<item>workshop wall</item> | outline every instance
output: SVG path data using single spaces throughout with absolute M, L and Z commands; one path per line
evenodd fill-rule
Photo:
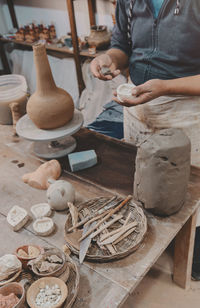
M 33 21 L 40 23 L 49 24 L 54 21 L 58 37 L 67 34 L 70 30 L 69 20 L 67 11 L 66 0 L 60 0 L 56 1 L 52 0 L 33 0 L 29 1 L 23 0 L 15 0 L 15 9 L 19 25 L 24 25 Z M 78 35 L 82 36 L 84 35 L 88 35 L 90 31 L 88 11 L 87 8 L 87 0 L 76 0 L 75 3 L 75 11 L 77 23 L 77 27 Z M 112 6 L 111 2 L 107 0 L 97 0 L 97 24 L 104 24 L 108 26 L 108 28 L 112 28 L 113 25 L 111 16 Z M 0 18 L 0 23 L 3 19 L 3 24 L 4 30 L 0 31 L 5 33 L 8 29 L 12 29 L 12 24 L 6 2 L 6 0 L 0 0 L 0 9 L 2 13 L 4 18 Z

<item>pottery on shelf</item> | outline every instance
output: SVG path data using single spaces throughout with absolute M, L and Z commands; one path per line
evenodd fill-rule
M 51 184 L 47 191 L 47 195 L 48 203 L 54 210 L 58 210 L 59 211 L 64 210 L 68 208 L 68 204 L 69 202 L 73 203 L 75 199 L 75 192 L 74 188 L 71 183 L 68 182 L 63 180 L 58 180 Z
M 28 101 L 27 106 L 27 112 L 30 118 L 37 127 L 41 129 L 54 129 L 62 126 L 68 123 L 72 119 L 74 111 L 74 106 L 72 98 L 69 93 L 62 89 L 57 87 L 54 81 L 53 77 L 47 56 L 45 46 L 42 44 L 37 44 L 33 46 L 34 59 L 36 70 L 36 75 L 37 83 L 36 92 L 32 95 Z
M 111 35 L 110 31 L 109 33 L 106 26 L 101 25 L 99 26 L 92 26 L 91 28 L 91 32 L 89 36 L 87 37 L 87 41 L 90 47 L 91 46 L 96 46 L 97 49 L 104 49 L 108 47 L 110 43 Z

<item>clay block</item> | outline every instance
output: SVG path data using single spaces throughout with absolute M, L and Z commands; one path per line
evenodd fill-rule
M 191 146 L 189 138 L 184 134 L 182 130 L 173 128 L 169 129 L 165 129 L 157 132 L 148 138 L 138 149 L 136 160 L 136 169 L 134 179 L 134 197 L 143 204 L 145 208 L 157 215 L 165 216 L 170 215 L 178 211 L 184 203 L 186 198 L 187 188 L 190 172 L 190 156 Z
M 87 150 L 89 151 L 84 151 L 80 152 L 72 153 L 68 155 L 69 162 L 72 172 L 81 170 L 94 166 L 96 163 L 97 165 L 97 156 L 94 150 Z

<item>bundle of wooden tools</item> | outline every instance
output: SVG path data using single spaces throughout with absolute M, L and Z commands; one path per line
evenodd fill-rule
M 65 238 L 69 247 L 74 253 L 79 254 L 79 260 L 81 264 L 85 258 L 99 261 L 103 261 L 121 258 L 125 256 L 137 248 L 146 233 L 147 227 L 146 217 L 143 212 L 143 211 L 136 203 L 132 201 L 132 196 L 129 196 L 123 200 L 122 198 L 115 196 L 111 198 L 101 197 L 93 199 L 83 203 L 78 210 L 73 205 L 69 205 L 70 211 L 65 227 Z

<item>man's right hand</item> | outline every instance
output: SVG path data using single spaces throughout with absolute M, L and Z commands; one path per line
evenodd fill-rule
M 90 65 L 91 72 L 93 73 L 94 77 L 95 77 L 101 80 L 106 80 L 104 81 L 110 80 L 114 78 L 118 75 L 120 74 L 120 70 L 116 69 L 116 68 L 113 62 L 112 63 L 112 58 L 107 54 L 103 54 L 99 56 L 98 56 L 92 60 L 91 64 Z M 109 69 L 110 73 L 103 74 L 102 68 L 104 67 Z

